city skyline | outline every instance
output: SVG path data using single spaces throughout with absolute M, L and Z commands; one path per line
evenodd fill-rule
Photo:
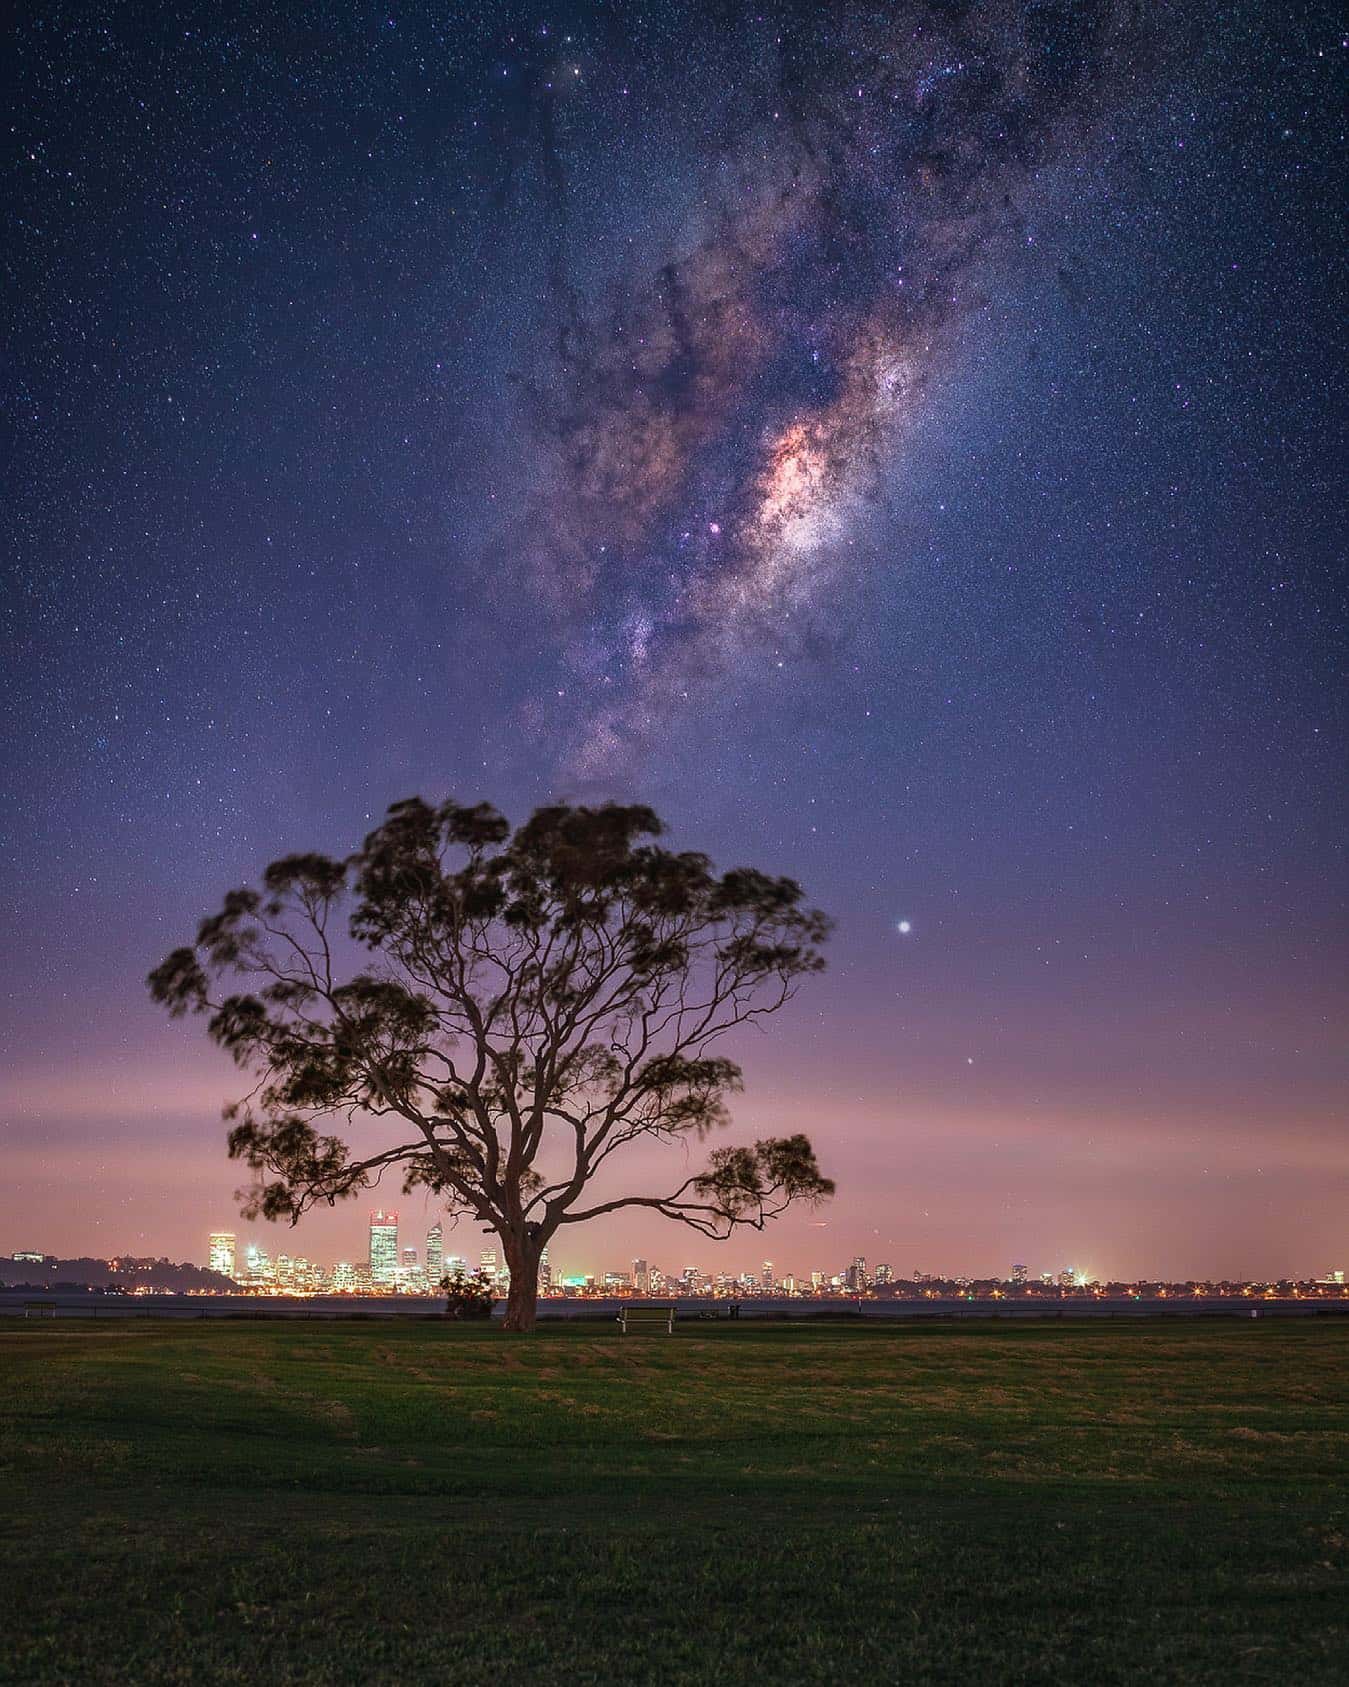
M 916 1263 L 910 1270 L 892 1260 L 854 1254 L 846 1266 L 815 1264 L 807 1268 L 762 1258 L 754 1265 L 730 1265 L 724 1258 L 672 1267 L 638 1254 L 626 1266 L 565 1258 L 546 1248 L 539 1282 L 555 1289 L 569 1283 L 609 1284 L 643 1293 L 653 1274 L 665 1289 L 694 1275 L 704 1283 L 718 1282 L 814 1289 L 832 1285 L 838 1292 L 904 1282 L 996 1282 L 1013 1286 L 1083 1287 L 1103 1283 L 1244 1283 L 1293 1282 L 1344 1285 L 1345 1269 L 1334 1263 L 1279 1273 L 1224 1272 L 1098 1271 L 1086 1264 L 1030 1265 L 1015 1261 L 994 1272 L 963 1267 L 930 1269 Z M 185 1254 L 183 1262 L 201 1264 L 243 1283 L 251 1280 L 258 1259 L 273 1265 L 282 1260 L 341 1275 L 335 1286 L 345 1291 L 404 1289 L 416 1278 L 416 1292 L 432 1291 L 444 1273 L 484 1274 L 503 1289 L 507 1275 L 499 1246 L 490 1243 L 474 1250 L 446 1246 L 446 1220 L 433 1214 L 404 1220 L 397 1209 L 376 1209 L 368 1214 L 364 1248 L 343 1258 L 312 1258 L 293 1243 L 280 1243 L 295 1230 L 211 1231 L 207 1236 L 201 1260 Z M 53 1249 L 24 1248 L 2 1256 L 16 1260 L 63 1256 Z M 134 1250 L 113 1250 L 106 1258 L 137 1257 Z
M 1018 1261 L 1001 1273 L 897 1271 L 891 1263 L 856 1256 L 843 1269 L 794 1270 L 764 1260 L 756 1270 L 738 1273 L 691 1264 L 673 1272 L 639 1256 L 626 1268 L 576 1270 L 552 1261 L 545 1247 L 539 1268 L 540 1299 L 686 1298 L 793 1299 L 893 1298 L 905 1301 L 990 1296 L 997 1301 L 1128 1297 L 1288 1295 L 1336 1300 L 1349 1296 L 1345 1268 L 1273 1278 L 1196 1276 L 1173 1280 L 1154 1273 L 1103 1279 L 1078 1266 L 1034 1272 Z M 235 1294 L 289 1297 L 328 1296 L 436 1298 L 441 1281 L 439 1224 L 428 1232 L 424 1259 L 415 1245 L 400 1248 L 398 1266 L 385 1269 L 387 1214 L 372 1215 L 367 1261 L 322 1261 L 284 1252 L 273 1253 L 232 1233 L 212 1233 L 208 1240 L 209 1270 L 230 1277 L 232 1287 L 220 1288 L 193 1276 L 195 1264 L 141 1256 L 117 1256 L 101 1262 L 114 1277 L 76 1276 L 67 1287 L 114 1281 L 136 1293 Z M 476 1259 L 448 1254 L 442 1263 L 445 1278 L 484 1279 L 499 1300 L 505 1297 L 510 1277 L 497 1249 L 482 1249 Z M 64 1282 L 46 1275 L 72 1264 L 83 1273 L 100 1262 L 62 1259 L 39 1248 L 0 1253 L 0 1267 L 33 1269 L 36 1281 Z M 156 1268 L 171 1284 L 154 1284 Z

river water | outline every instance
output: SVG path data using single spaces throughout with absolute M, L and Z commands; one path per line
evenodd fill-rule
M 913 1322 L 960 1319 L 1034 1320 L 1226 1317 L 1246 1319 L 1274 1317 L 1349 1316 L 1349 1299 L 1259 1299 L 1194 1296 L 1135 1300 L 1131 1297 L 1052 1300 L 933 1299 L 925 1300 L 830 1298 L 808 1299 L 746 1298 L 740 1302 L 740 1319 L 802 1322 L 843 1319 L 870 1322 Z M 286 1319 L 424 1319 L 442 1316 L 443 1301 L 426 1296 L 340 1296 L 292 1297 L 153 1295 L 111 1296 L 74 1290 L 60 1291 L 5 1289 L 0 1290 L 0 1317 L 58 1317 L 281 1320 Z M 614 1321 L 620 1307 L 672 1303 L 627 1299 L 547 1299 L 539 1302 L 539 1321 Z M 675 1298 L 677 1322 L 723 1321 L 729 1304 L 724 1300 Z M 498 1303 L 495 1315 L 500 1318 L 505 1303 Z

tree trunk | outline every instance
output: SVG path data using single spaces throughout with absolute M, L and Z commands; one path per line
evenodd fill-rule
M 537 1316 L 538 1274 L 542 1245 L 536 1237 L 528 1234 L 522 1237 L 503 1237 L 503 1248 L 509 1272 L 509 1285 L 506 1312 L 502 1328 L 513 1333 L 526 1333 L 535 1329 Z

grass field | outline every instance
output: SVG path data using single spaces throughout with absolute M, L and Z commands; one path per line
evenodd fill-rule
M 1349 1323 L 942 1327 L 742 1326 L 618 1337 L 609 1326 L 552 1327 L 527 1340 L 433 1324 L 43 1323 L 0 1328 L 0 1594 L 3 1682 L 267 1683 L 946 1682 L 1347 1682 L 1349 1665 Z

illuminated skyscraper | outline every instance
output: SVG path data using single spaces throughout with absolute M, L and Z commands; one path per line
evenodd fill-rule
M 1024 1263 L 1014 1263 L 1012 1267 L 1011 1281 L 1014 1286 L 1023 1286 L 1027 1280 L 1027 1269 Z
M 369 1259 L 370 1275 L 373 1282 L 383 1284 L 393 1283 L 399 1262 L 398 1253 L 398 1212 L 375 1211 L 370 1215 L 369 1238 Z
M 775 1282 L 774 1270 L 772 1262 L 764 1262 L 761 1275 L 762 1286 L 767 1290 L 771 1290 L 774 1286 Z
M 479 1273 L 490 1285 L 495 1286 L 499 1275 L 499 1267 L 497 1251 L 490 1249 L 480 1251 Z
M 538 1285 L 539 1291 L 546 1294 L 552 1291 L 552 1271 L 548 1248 L 546 1244 L 541 1251 L 538 1270 Z
M 401 1263 L 405 1269 L 414 1269 L 418 1263 L 417 1251 L 415 1247 L 404 1247 L 401 1251 Z
M 208 1269 L 221 1273 L 230 1278 L 234 1277 L 236 1258 L 236 1237 L 234 1233 L 216 1232 L 209 1235 Z
M 634 1259 L 632 1266 L 632 1281 L 635 1291 L 641 1295 L 648 1295 L 650 1291 L 650 1270 L 648 1261 L 644 1259 Z
M 425 1256 L 427 1280 L 433 1286 L 437 1285 L 444 1274 L 443 1251 L 443 1233 L 441 1224 L 437 1223 L 432 1226 L 427 1235 Z

